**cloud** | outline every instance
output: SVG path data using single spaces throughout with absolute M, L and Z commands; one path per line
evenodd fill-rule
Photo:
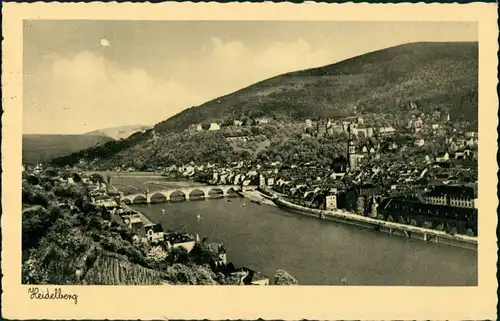
M 25 131 L 34 132 L 43 132 L 49 130 L 55 133 L 79 133 L 101 128 L 135 124 L 153 124 L 174 114 L 189 106 L 204 102 L 194 93 L 172 79 L 165 80 L 153 77 L 146 71 L 142 69 L 123 69 L 111 63 L 99 55 L 88 51 L 84 51 L 70 58 L 53 58 L 35 74 L 26 79 L 25 88 Z
M 210 96 L 206 95 L 206 101 L 217 96 L 229 93 L 262 80 L 288 72 L 326 65 L 334 62 L 331 54 L 324 50 L 317 50 L 311 47 L 309 43 L 300 38 L 290 42 L 277 42 L 257 50 L 249 47 L 240 41 L 225 41 L 214 36 L 211 40 L 211 48 L 204 47 L 200 50 L 205 53 L 202 58 L 183 63 L 178 62 L 168 66 L 169 72 L 176 74 L 185 82 L 191 75 L 192 71 L 196 71 L 198 77 L 194 81 L 196 87 L 201 88 L 206 92 L 210 92 Z M 192 79 L 188 81 L 193 83 Z
M 103 47 L 107 47 L 111 45 L 109 41 L 108 40 L 103 38 L 100 42 Z
M 36 72 L 27 77 L 25 84 L 25 131 L 34 132 L 79 133 L 107 127 L 137 124 L 153 124 L 163 120 L 189 107 L 201 104 L 218 96 L 230 93 L 259 81 L 287 72 L 324 65 L 332 63 L 330 54 L 323 50 L 316 50 L 307 42 L 300 38 L 290 42 L 276 42 L 258 49 L 251 47 L 240 41 L 224 41 L 220 38 L 214 37 L 204 47 L 200 47 L 202 54 L 196 57 L 188 57 L 166 62 L 163 67 L 152 70 L 137 68 L 127 68 L 111 62 L 101 54 L 89 51 L 83 51 L 68 57 L 61 57 L 53 54 L 46 56 Z M 139 56 L 136 65 L 142 65 Z

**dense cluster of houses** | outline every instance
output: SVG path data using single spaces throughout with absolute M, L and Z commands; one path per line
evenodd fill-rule
M 315 122 L 310 119 L 306 119 L 304 130 L 307 132 L 312 133 L 319 137 L 329 136 L 342 133 L 354 135 L 360 137 L 372 137 L 375 135 L 389 136 L 395 133 L 396 130 L 391 126 L 381 126 L 377 128 L 372 127 L 365 124 L 364 119 L 362 116 L 354 118 L 356 119 L 348 118 L 334 121 L 330 119 L 322 119 Z
M 438 186 L 465 186 L 477 184 L 477 132 L 450 130 L 447 126 L 450 119 L 450 114 L 442 116 L 438 113 L 428 115 L 413 113 L 405 128 L 396 130 L 391 126 L 375 128 L 366 125 L 362 116 L 342 122 L 320 121 L 316 124 L 316 132 L 317 136 L 339 133 L 347 133 L 351 138 L 346 148 L 346 157 L 334 158 L 329 166 L 317 165 L 313 162 L 297 164 L 283 164 L 279 162 L 237 162 L 220 166 L 213 164 L 196 166 L 192 164 L 173 169 L 182 172 L 184 176 L 196 178 L 200 173 L 204 173 L 205 181 L 215 184 L 257 185 L 271 188 L 311 207 L 330 208 L 348 207 L 360 203 L 360 199 L 371 199 L 372 205 L 374 201 L 383 197 L 406 195 L 424 195 Z M 434 142 L 426 140 L 424 134 L 443 138 L 446 146 L 439 146 L 436 153 L 421 153 L 411 159 L 386 161 L 385 155 L 406 152 L 413 156 L 414 151 Z M 474 206 L 474 197 L 449 196 L 445 199 L 449 206 L 469 207 Z M 413 135 L 413 141 L 398 144 L 393 138 L 401 130 Z M 434 203 L 445 202 L 429 196 L 421 198 L 423 202 Z M 342 196 L 349 193 L 354 191 L 356 196 L 354 201 L 345 200 Z M 314 122 L 307 119 L 305 128 L 314 128 Z M 366 186 L 373 186 L 367 190 Z

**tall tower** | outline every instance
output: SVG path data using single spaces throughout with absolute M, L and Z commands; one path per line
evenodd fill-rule
M 356 169 L 357 167 L 357 157 L 355 149 L 355 145 L 352 139 L 353 138 L 349 138 L 348 145 L 348 155 L 349 171 L 352 171 Z

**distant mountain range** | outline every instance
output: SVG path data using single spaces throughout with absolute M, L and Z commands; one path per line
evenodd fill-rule
M 129 126 L 124 126 L 102 129 L 98 130 L 87 133 L 84 135 L 88 135 L 105 136 L 117 140 L 123 139 L 128 137 L 134 133 L 143 130 L 147 130 L 152 128 L 152 126 L 136 125 L 131 125 Z
M 151 126 L 146 126 L 137 125 L 133 126 L 124 126 L 99 130 L 80 135 L 63 135 L 41 134 L 29 134 L 23 135 L 23 162 L 27 164 L 35 164 L 38 162 L 43 162 L 48 161 L 54 158 L 65 156 L 88 148 L 93 147 L 112 141 L 126 138 L 138 131 L 151 128 Z
M 293 131 L 270 125 L 265 129 L 267 137 L 250 147 L 237 148 L 225 140 L 223 132 L 208 132 L 192 135 L 183 131 L 193 124 L 206 124 L 213 121 L 223 123 L 265 116 L 273 118 L 286 125 L 309 118 L 337 118 L 359 114 L 388 115 L 395 121 L 404 120 L 408 115 L 413 103 L 423 112 L 432 112 L 438 110 L 451 113 L 452 121 L 464 121 L 477 127 L 478 109 L 478 42 L 463 43 L 452 42 L 448 43 L 411 43 L 369 53 L 327 66 L 288 73 L 265 80 L 225 96 L 217 98 L 199 106 L 190 108 L 154 126 L 154 136 L 151 130 L 133 135 L 122 141 L 113 142 L 59 159 L 55 163 L 60 165 L 76 163 L 80 159 L 86 159 L 96 165 L 115 166 L 122 164 L 135 164 L 136 168 L 160 166 L 165 163 L 228 159 L 235 157 L 247 157 L 257 150 L 271 155 L 277 150 L 294 148 L 303 143 Z M 331 143 L 321 147 L 308 146 L 322 150 L 331 148 Z

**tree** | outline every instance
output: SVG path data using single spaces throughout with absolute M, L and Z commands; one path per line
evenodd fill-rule
M 27 179 L 27 182 L 32 185 L 38 185 L 40 181 L 40 180 L 37 176 L 33 175 L 29 175 Z
M 286 271 L 282 269 L 278 269 L 274 274 L 273 280 L 273 284 L 276 285 L 298 285 L 298 280 L 296 279 L 290 274 Z

